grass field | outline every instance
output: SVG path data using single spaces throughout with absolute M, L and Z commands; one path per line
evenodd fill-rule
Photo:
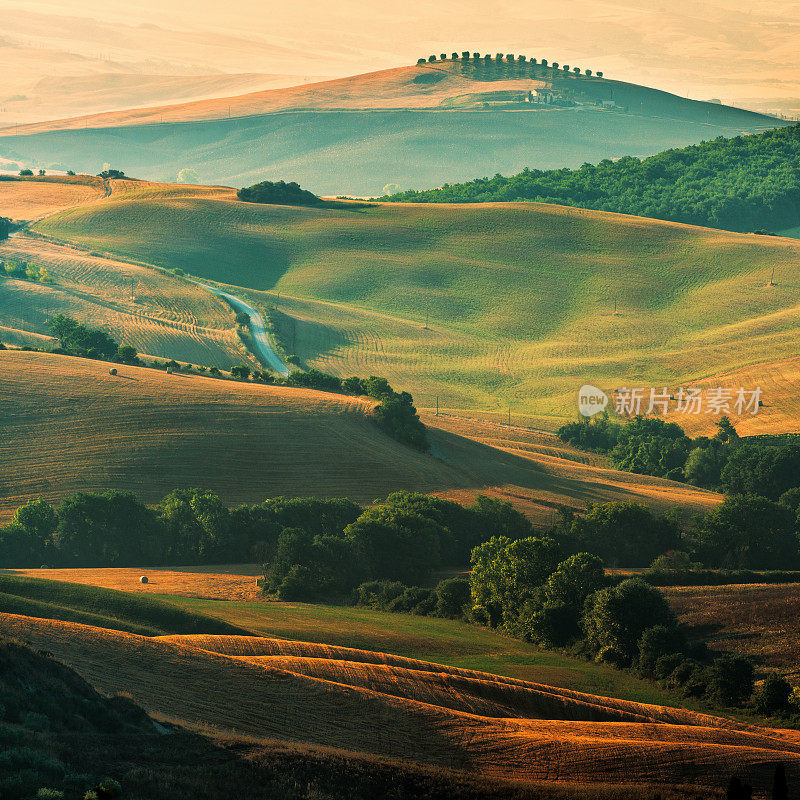
M 106 693 L 125 692 L 150 712 L 252 736 L 340 748 L 461 770 L 493 779 L 556 780 L 604 783 L 634 776 L 639 783 L 687 783 L 717 787 L 721 776 L 737 772 L 763 790 L 769 785 L 776 760 L 787 762 L 790 780 L 800 768 L 800 736 L 794 732 L 761 729 L 684 710 L 618 700 L 384 654 L 263 638 L 201 635 L 154 638 L 71 623 L 0 614 L 0 631 L 46 648 Z
M 575 393 L 580 385 L 660 387 L 708 379 L 748 366 L 747 380 L 768 380 L 794 352 L 798 318 L 796 265 L 800 259 L 800 245 L 793 240 L 731 233 L 617 215 L 536 204 L 491 204 L 476 206 L 378 206 L 362 211 L 276 207 L 236 202 L 230 189 L 122 184 L 108 199 L 55 215 L 37 224 L 36 230 L 130 258 L 172 267 L 248 290 L 246 297 L 273 315 L 284 340 L 304 362 L 343 375 L 368 369 L 385 375 L 414 394 L 420 407 L 458 410 L 476 409 L 501 415 L 510 407 L 518 417 L 552 429 L 575 415 Z M 760 415 L 747 423 L 748 432 L 783 429 L 793 417 L 791 377 L 772 382 Z M 154 237 L 142 221 L 158 218 L 160 235 Z M 774 267 L 776 285 L 768 285 Z M 699 422 L 710 429 L 713 418 Z
M 7 519 L 19 506 L 41 495 L 53 502 L 75 491 L 122 490 L 135 492 L 143 501 L 153 504 L 175 488 L 203 487 L 217 492 L 226 504 L 255 503 L 274 496 L 345 496 L 366 504 L 399 490 L 437 492 L 467 500 L 482 492 L 495 493 L 512 501 L 539 523 L 550 524 L 556 502 L 582 508 L 589 502 L 610 499 L 636 499 L 661 509 L 676 504 L 702 511 L 720 502 L 718 495 L 660 479 L 630 475 L 584 464 L 585 454 L 560 446 L 560 455 L 528 453 L 525 457 L 441 429 L 431 431 L 435 455 L 418 453 L 387 437 L 366 416 L 375 401 L 294 388 L 251 384 L 135 367 L 120 367 L 118 376 L 110 375 L 106 363 L 49 354 L 0 350 L 0 418 L 7 440 L 0 486 L 0 519 Z M 551 448 L 559 443 L 550 435 Z

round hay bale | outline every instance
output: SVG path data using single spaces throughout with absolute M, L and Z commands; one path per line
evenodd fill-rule
M 108 370 L 110 375 L 115 376 L 117 375 L 117 370 L 116 368 L 112 368 Z
M 140 583 L 145 584 L 146 584 L 149 582 L 148 577 L 143 575 L 143 576 L 140 577 Z
M 173 373 L 173 368 L 171 367 L 167 367 L 166 371 L 168 375 L 172 375 Z
M 49 566 L 46 564 L 42 564 L 40 567 L 40 569 L 49 569 Z

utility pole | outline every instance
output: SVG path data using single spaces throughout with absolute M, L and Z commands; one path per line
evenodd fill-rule
M 770 281 L 770 286 L 774 286 L 774 276 L 775 268 L 773 265 Z

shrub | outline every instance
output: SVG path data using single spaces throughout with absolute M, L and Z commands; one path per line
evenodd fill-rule
M 794 688 L 783 678 L 774 673 L 770 673 L 755 692 L 754 697 L 755 709 L 760 713 L 767 715 L 773 715 L 783 713 L 789 710 L 789 702 Z
M 375 580 L 360 585 L 355 591 L 355 605 L 381 610 L 385 610 L 392 601 L 403 593 L 406 587 L 401 582 L 385 580 Z
M 666 656 L 679 656 L 685 650 L 686 644 L 685 633 L 680 628 L 673 626 L 658 625 L 644 631 L 638 645 L 639 652 L 637 660 L 639 672 L 645 676 L 655 676 L 656 666 L 659 660 Z
M 464 578 L 452 578 L 440 582 L 436 589 L 435 616 L 454 619 L 463 617 L 469 605 L 471 596 L 469 579 Z
M 305 372 L 297 370 L 290 373 L 286 380 L 287 385 L 314 389 L 322 391 L 333 392 L 339 392 L 342 388 L 341 380 L 335 376 L 327 374 L 315 369 Z
M 133 346 L 127 345 L 121 345 L 117 351 L 116 358 L 123 363 L 132 364 L 140 363 L 137 350 Z
M 394 612 L 409 612 L 424 616 L 430 613 L 434 610 L 436 603 L 436 596 L 435 591 L 430 589 L 416 586 L 412 586 L 404 589 L 403 593 L 398 596 L 387 605 L 387 610 Z
M 247 202 L 286 205 L 319 205 L 323 202 L 319 197 L 308 191 L 303 189 L 295 182 L 287 183 L 283 181 L 264 181 L 257 184 L 239 189 L 237 193 L 238 199 Z
M 243 380 L 247 380 L 250 375 L 251 370 L 249 366 L 243 365 L 236 365 L 231 368 L 231 376 L 237 379 Z

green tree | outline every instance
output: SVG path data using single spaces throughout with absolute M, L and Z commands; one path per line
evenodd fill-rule
M 581 615 L 587 598 L 604 585 L 604 572 L 601 560 L 592 554 L 581 553 L 572 556 L 560 563 L 548 578 L 541 593 L 523 614 L 523 626 L 530 638 L 551 646 L 564 646 L 581 634 Z
M 726 498 L 724 502 L 705 517 L 698 531 L 698 547 L 702 560 L 706 565 L 732 569 L 783 569 L 792 568 L 800 562 L 797 536 L 794 530 L 794 514 L 788 509 L 763 497 L 737 495 Z
M 502 624 L 511 629 L 520 624 L 520 617 L 526 605 L 543 585 L 562 559 L 564 553 L 554 540 L 532 537 L 514 540 L 503 536 L 493 536 L 490 540 L 476 547 L 472 553 L 472 569 L 470 580 L 473 602 L 476 609 L 485 614 L 491 626 Z
M 607 661 L 619 666 L 630 666 L 638 652 L 638 644 L 645 630 L 656 626 L 675 627 L 675 617 L 661 592 L 637 577 L 623 581 L 617 585 L 598 591 L 587 599 L 583 619 L 583 625 L 588 645 L 598 660 Z
M 628 566 L 645 566 L 659 555 L 677 546 L 680 541 L 680 534 L 674 523 L 664 517 L 656 516 L 645 506 L 630 501 L 599 504 L 590 507 L 584 517 L 575 518 L 566 534 L 566 544 L 571 549 L 598 554 L 606 563 Z
M 793 688 L 788 681 L 775 673 L 769 673 L 754 694 L 754 707 L 760 713 L 766 715 L 773 715 L 785 713 L 789 708 L 789 701 Z
M 395 508 L 380 505 L 369 508 L 356 520 L 345 528 L 344 535 L 350 542 L 359 560 L 366 565 L 368 578 L 385 578 L 401 581 L 407 584 L 423 583 L 429 579 L 432 571 L 441 564 L 440 542 L 443 534 L 441 526 L 425 517 Z
M 249 366 L 243 365 L 236 365 L 231 368 L 231 376 L 237 379 L 243 380 L 247 380 L 249 378 L 251 371 Z
M 754 671 L 752 663 L 746 659 L 738 656 L 724 655 L 717 658 L 709 671 L 708 689 L 712 697 L 723 703 L 731 705 L 738 705 L 750 698 L 753 692 L 754 678 Z

